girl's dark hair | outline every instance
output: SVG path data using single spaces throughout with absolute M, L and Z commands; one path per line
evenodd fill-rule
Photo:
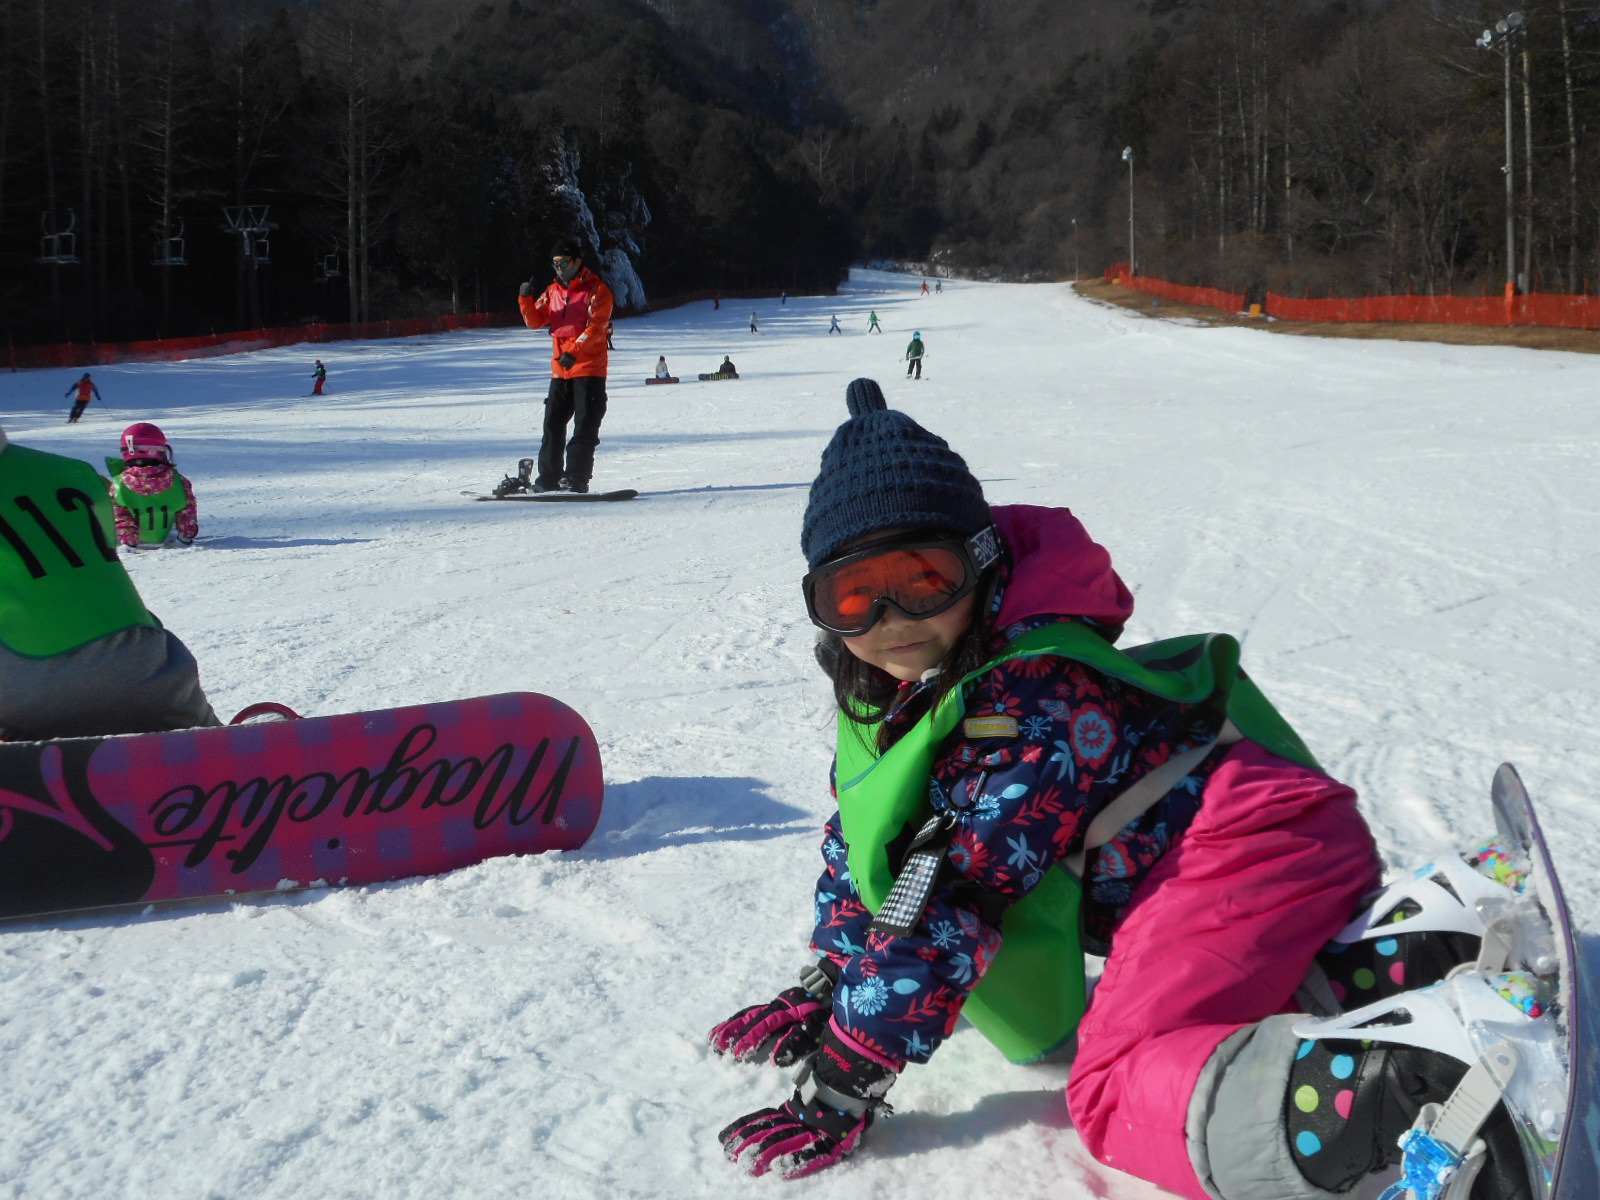
M 837 708 L 857 725 L 868 726 L 880 724 L 895 701 L 901 682 L 857 657 L 849 651 L 840 635 L 822 630 L 813 649 L 816 661 L 832 682 Z M 973 619 L 968 629 L 939 664 L 934 684 L 918 700 L 918 707 L 929 712 L 965 677 L 988 660 L 989 616 L 1001 569 L 997 563 L 984 571 L 974 592 Z M 888 750 L 888 726 L 881 726 L 879 752 Z

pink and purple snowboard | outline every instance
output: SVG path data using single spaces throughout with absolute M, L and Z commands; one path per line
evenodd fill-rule
M 593 732 L 576 712 L 543 694 L 515 693 L 444 703 L 300 720 L 152 734 L 0 744 L 0 917 L 328 884 L 367 884 L 448 871 L 492 857 L 581 847 L 600 816 L 603 784 Z

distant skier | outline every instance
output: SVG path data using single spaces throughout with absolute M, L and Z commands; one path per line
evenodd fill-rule
M 879 318 L 874 310 L 869 313 L 869 333 L 875 332 L 879 333 L 883 332 L 879 323 Z
M 314 385 L 312 395 L 317 396 L 323 395 L 327 376 L 326 368 L 321 360 L 317 358 L 313 375 Z
M 73 407 L 67 419 L 68 423 L 77 423 L 85 409 L 92 399 L 102 399 L 89 373 L 85 372 L 80 379 L 70 386 L 65 395 L 71 396 L 76 393 Z
M 837 333 L 842 336 L 843 332 L 836 314 L 830 316 L 830 326 L 828 331 L 829 335 Z
M 713 293 L 713 298 L 714 310 L 720 310 L 720 292 L 718 291 Z
M 171 542 L 188 547 L 198 534 L 197 508 L 191 482 L 175 469 L 175 454 L 161 429 L 154 424 L 141 422 L 128 427 L 121 436 L 121 460 L 106 459 L 113 476 L 110 489 L 118 541 L 130 549 L 161 546 Z
M 584 264 L 585 247 L 575 237 L 558 239 L 550 253 L 556 279 L 535 299 L 532 279 L 519 287 L 519 307 L 528 328 L 548 328 L 552 339 L 552 376 L 545 404 L 541 444 L 537 462 L 537 474 L 528 487 L 536 493 L 564 490 L 583 493 L 588 491 L 600 429 L 607 408 L 606 381 L 608 366 L 607 332 L 611 322 L 614 301 L 611 289 Z M 571 441 L 566 441 L 568 422 L 574 423 Z
M 942 280 L 935 280 L 934 290 L 935 294 L 942 293 Z
M 27 740 L 150 732 L 220 724 L 201 687 L 194 656 L 148 611 L 116 553 L 113 508 L 104 480 L 88 463 L 11 444 L 0 430 L 0 470 L 10 496 L 31 519 L 10 520 L 9 547 L 0 544 L 0 739 Z
M 757 318 L 757 314 L 752 311 L 749 321 L 749 328 L 751 333 L 755 334 L 759 333 Z
M 920 332 L 915 332 L 906 350 L 905 359 L 908 363 L 907 378 L 921 379 L 922 360 L 925 352 L 924 344 L 921 338 Z
M 786 305 L 788 296 L 786 290 L 781 293 L 781 299 L 780 301 L 781 305 Z
M 929 294 L 929 288 L 927 280 L 923 279 L 921 283 L 920 294 L 921 296 L 925 296 Z

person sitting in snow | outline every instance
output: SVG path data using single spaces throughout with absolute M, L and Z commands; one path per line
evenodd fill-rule
M 197 507 L 191 482 L 176 470 L 174 452 L 160 428 L 148 422 L 130 425 L 121 437 L 121 459 L 106 459 L 112 478 L 110 491 L 119 543 L 131 549 L 157 547 L 173 543 L 185 546 L 192 544 L 198 533 Z
M 663 354 L 658 359 L 655 369 L 655 377 L 658 379 L 664 379 L 671 378 L 670 370 Z
M 0 473 L 26 520 L 10 519 L 0 546 L 0 739 L 27 740 L 150 732 L 220 724 L 201 687 L 197 665 L 191 652 L 147 610 L 118 556 L 113 508 L 103 479 L 87 463 L 9 443 L 0 430 Z
M 833 786 L 839 809 L 824 828 L 809 955 L 798 985 L 735 1014 L 710 1031 L 711 1048 L 739 1060 L 802 1067 L 790 1099 L 732 1121 L 718 1134 L 728 1157 L 751 1174 L 811 1175 L 858 1149 L 903 1070 L 929 1061 L 963 1016 L 1012 1061 L 1033 1061 L 1077 1041 L 1066 1101 L 1073 1125 L 1094 1157 L 1192 1200 L 1329 1200 L 1397 1159 L 1396 1143 L 1424 1103 L 1443 1102 L 1465 1070 L 1458 1061 L 1363 1030 L 1369 1040 L 1301 1040 L 1299 995 L 1310 978 L 1358 1003 L 1424 986 L 1477 955 L 1476 939 L 1416 931 L 1350 945 L 1330 942 L 1380 880 L 1378 855 L 1352 789 L 1330 777 L 1239 666 L 1236 640 L 1203 634 L 1123 651 L 1114 646 L 1135 602 L 1100 545 L 1067 508 L 989 505 L 978 480 L 945 441 L 888 405 L 874 381 L 849 385 L 849 417 L 824 451 L 802 522 L 803 596 L 838 706 Z M 1483 1128 L 1489 1156 L 1473 1200 L 1525 1200 L 1530 1194 L 1515 1128 L 1501 1105 Z M 1085 1000 L 1084 954 L 1106 956 L 1092 1005 Z
M 735 379 L 739 378 L 735 365 L 731 362 L 731 357 L 725 355 L 724 359 L 720 365 L 716 373 L 720 378 L 731 379 Z

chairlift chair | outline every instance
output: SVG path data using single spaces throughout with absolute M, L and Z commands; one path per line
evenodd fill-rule
M 178 218 L 176 222 L 177 232 L 163 239 L 157 229 L 151 265 L 161 267 L 186 265 L 186 241 L 184 235 L 185 227 L 183 218 Z
M 51 230 L 51 213 L 41 213 L 41 236 L 39 263 L 47 265 L 70 265 L 80 263 L 75 251 L 75 210 L 68 209 L 65 229 Z

